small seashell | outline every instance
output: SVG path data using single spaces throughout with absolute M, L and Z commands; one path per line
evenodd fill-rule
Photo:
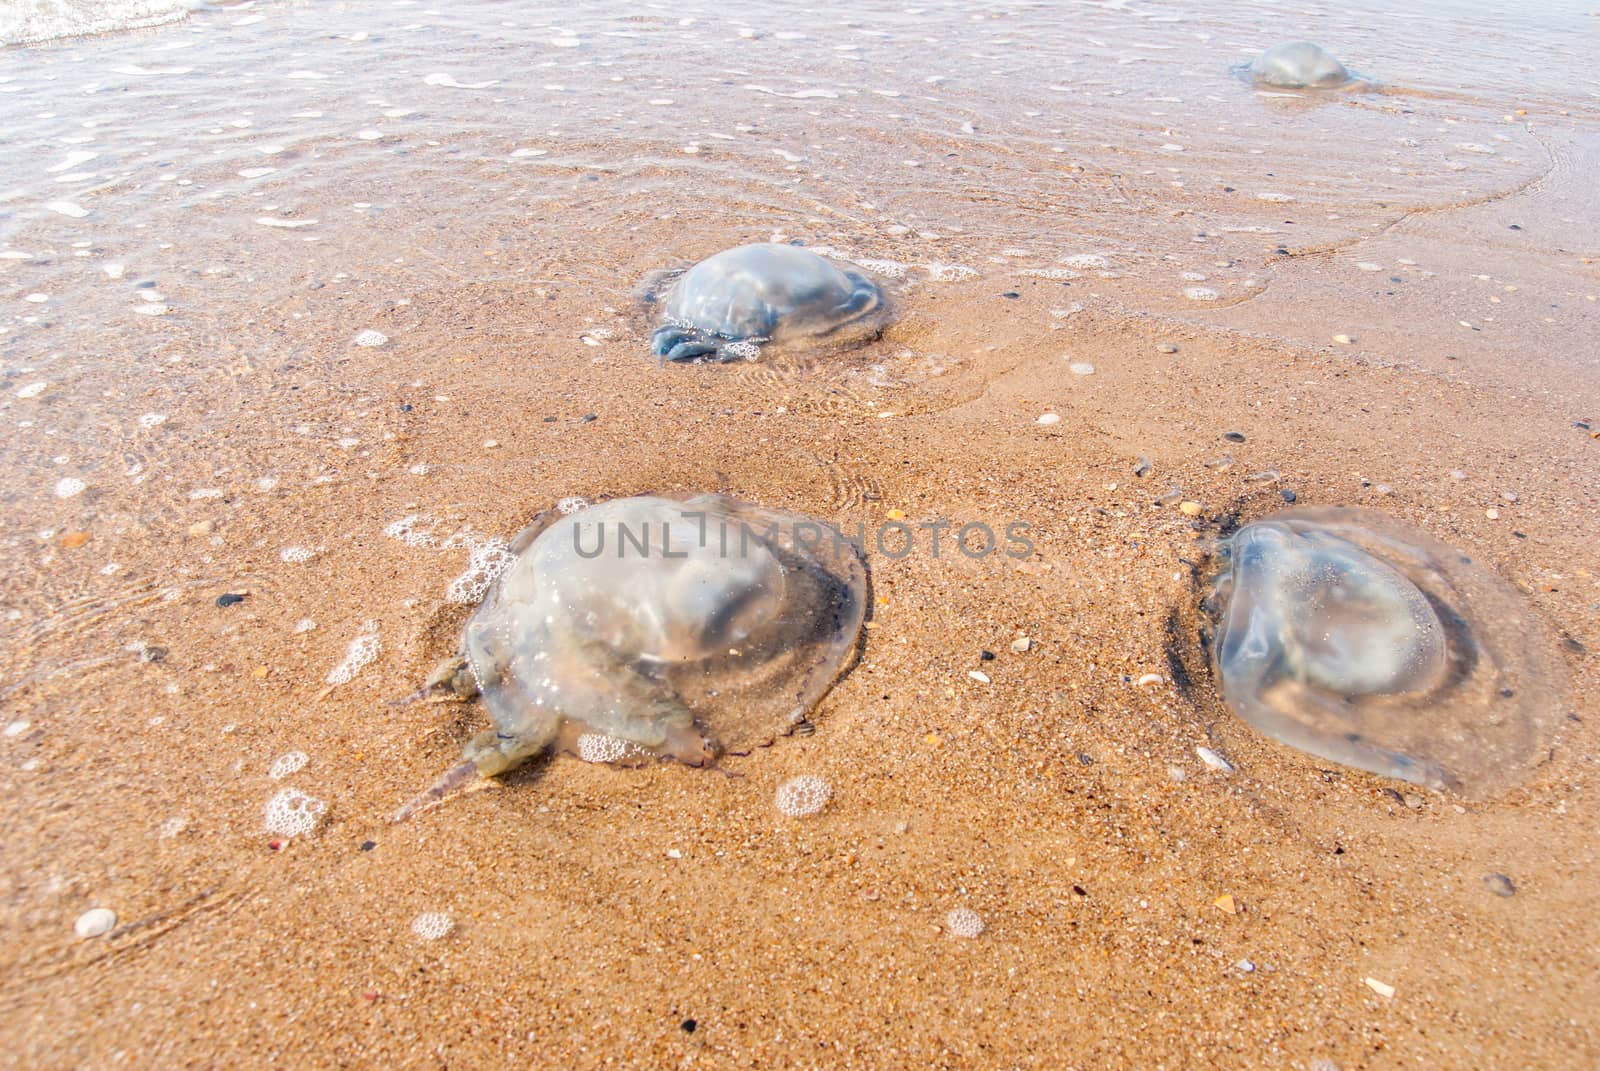
M 88 910 L 79 916 L 74 924 L 74 930 L 79 938 L 88 939 L 103 936 L 115 928 L 119 919 L 114 911 L 102 907 Z

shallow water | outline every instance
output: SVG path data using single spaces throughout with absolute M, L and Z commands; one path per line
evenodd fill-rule
M 159 28 L 0 52 L 0 543 L 8 562 L 0 599 L 0 824 L 21 861 L 0 878 L 7 1007 L 36 1064 L 123 1064 L 206 1029 L 203 1060 L 485 1065 L 541 1057 L 667 1064 L 763 1051 L 784 1065 L 860 1050 L 863 1064 L 1373 1066 L 1376 1039 L 1416 1063 L 1592 1066 L 1592 799 L 1595 608 L 1596 441 L 1574 423 L 1600 416 L 1594 170 L 1600 160 L 1599 21 L 1574 2 L 1513 11 L 1482 3 L 1010 4 L 593 4 L 553 22 L 517 2 L 263 2 L 203 10 Z M 1030 523 L 1033 557 L 909 554 L 868 545 L 875 601 L 862 661 L 817 711 L 815 736 L 790 738 L 726 771 L 612 770 L 565 762 L 390 832 L 384 820 L 486 723 L 472 708 L 393 707 L 461 637 L 460 592 L 480 592 L 502 543 L 552 500 L 721 491 L 834 522 Z M 1494 565 L 1571 644 L 1576 704 L 1529 786 L 1494 804 L 1398 803 L 1378 779 L 1286 762 L 1228 718 L 1207 681 L 1184 681 L 1165 656 L 1203 527 L 1282 508 L 1282 495 L 1385 509 Z M 888 282 L 898 318 L 882 339 L 830 361 L 657 369 L 637 288 L 648 275 L 744 242 L 801 240 Z M 1381 89 L 1319 96 L 1263 93 L 1229 72 L 1267 44 L 1317 40 Z M 822 813 L 792 823 L 778 786 L 825 774 Z M 1507 871 L 1529 890 L 1508 912 L 1476 900 L 1482 870 Z M 124 920 L 104 946 L 72 942 L 73 919 L 106 903 Z M 942 921 L 972 908 L 983 935 L 952 953 Z M 1362 978 L 1400 985 L 1390 1003 Z

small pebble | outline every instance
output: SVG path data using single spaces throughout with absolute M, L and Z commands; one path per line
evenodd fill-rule
M 1032 642 L 1030 638 L 1024 636 L 1013 640 L 1010 645 L 1011 652 L 1019 653 L 1024 653 L 1031 649 Z
M 1144 687 L 1163 683 L 1164 679 L 1160 674 L 1151 673 L 1147 673 L 1138 678 L 1136 684 L 1140 687 Z
M 216 598 L 215 602 L 218 607 L 226 608 L 242 602 L 247 598 L 247 594 L 237 593 L 224 593 Z
M 1395 994 L 1395 989 L 1394 987 L 1374 978 L 1368 977 L 1364 979 L 1364 983 L 1377 994 L 1387 999 L 1392 998 Z
M 211 534 L 216 526 L 212 520 L 205 520 L 191 524 L 187 530 L 189 536 L 195 538 L 205 537 Z
M 1094 365 L 1086 362 L 1075 362 L 1069 365 L 1069 369 L 1074 375 L 1085 376 L 1094 374 L 1096 370 Z
M 977 670 L 972 670 L 967 674 L 971 679 L 986 684 L 991 683 L 990 677 L 986 674 Z
M 1498 520 L 1500 516 L 1499 510 L 1493 508 L 1485 509 L 1485 517 L 1490 520 Z
M 1215 751 L 1207 747 L 1199 746 L 1194 750 L 1205 765 L 1214 770 L 1225 773 L 1233 772 L 1234 768 L 1228 761 Z
M 1170 354 L 1178 352 L 1178 346 L 1170 343 L 1162 343 L 1157 346 L 1158 351 L 1166 354 Z
M 1354 341 L 1353 337 L 1347 334 L 1336 334 L 1332 336 L 1333 341 L 1342 345 L 1351 345 Z
M 1059 414 L 1051 412 L 1043 414 L 1038 417 L 1036 422 L 1040 425 L 1051 426 L 1059 423 L 1061 419 Z
M 1246 441 L 1246 436 L 1242 433 L 1235 431 L 1228 431 L 1222 436 L 1226 441 L 1234 443 L 1242 443 Z
M 1142 478 L 1150 473 L 1153 469 L 1153 465 L 1149 458 L 1145 457 L 1140 457 L 1133 469 L 1133 475 L 1137 478 Z
M 1419 810 L 1424 806 L 1425 800 L 1421 795 L 1414 793 L 1405 793 L 1403 796 L 1403 803 L 1408 809 Z
M 1235 965 L 1238 970 L 1245 973 L 1250 973 L 1254 972 L 1256 968 L 1252 961 L 1246 958 L 1238 961 Z
M 1179 509 L 1184 515 L 1193 517 L 1198 516 L 1203 512 L 1203 508 L 1200 503 L 1193 501 L 1185 501 L 1179 504 Z
M 74 930 L 79 938 L 88 939 L 103 936 L 116 927 L 118 918 L 115 912 L 107 908 L 93 908 L 80 915 L 74 923 Z
M 1495 895 L 1503 897 L 1511 897 L 1515 895 L 1516 888 L 1512 880 L 1504 874 L 1497 872 L 1491 872 L 1483 875 L 1483 882 L 1486 888 Z

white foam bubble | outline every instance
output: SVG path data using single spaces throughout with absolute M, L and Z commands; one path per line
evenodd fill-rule
M 1217 300 L 1220 296 L 1219 292 L 1212 288 L 1195 286 L 1186 288 L 1183 292 L 1184 297 L 1192 301 L 1204 302 Z
M 807 817 L 819 813 L 831 799 L 833 788 L 828 781 L 818 775 L 803 775 L 785 782 L 777 789 L 775 800 L 778 810 L 787 817 Z
M 434 547 L 439 545 L 439 540 L 434 530 L 437 521 L 426 513 L 417 513 L 402 518 L 387 525 L 383 530 L 383 534 L 413 547 Z
M 325 678 L 328 685 L 340 685 L 348 682 L 363 668 L 374 661 L 381 649 L 381 643 L 377 620 L 370 620 L 364 623 L 348 647 L 345 659 L 331 670 Z
M 90 211 L 75 203 L 64 201 L 53 201 L 46 204 L 45 208 L 50 211 L 73 218 L 82 218 L 88 216 Z
M 274 780 L 280 780 L 297 772 L 307 765 L 309 758 L 305 752 L 289 752 L 277 758 L 269 767 L 268 776 Z
M 317 827 L 326 811 L 327 804 L 296 788 L 285 788 L 270 799 L 265 807 L 264 820 L 266 832 L 291 837 L 309 833 Z
M 930 263 L 925 266 L 929 280 L 937 282 L 953 282 L 960 281 L 974 277 L 978 274 L 976 270 L 964 265 L 954 264 Z
M 388 336 L 376 330 L 369 329 L 360 331 L 351 342 L 358 347 L 379 347 L 388 342 Z
M 626 759 L 642 757 L 647 754 L 644 749 L 633 743 L 614 736 L 594 733 L 585 733 L 578 737 L 576 743 L 578 757 L 585 762 L 602 764 L 622 761 Z
M 319 552 L 319 548 L 297 545 L 291 545 L 281 549 L 279 554 L 280 560 L 286 563 L 299 564 L 312 560 Z
M 447 601 L 471 605 L 480 602 L 494 581 L 514 563 L 515 557 L 504 539 L 492 537 L 469 544 L 469 561 L 467 569 L 450 584 L 446 592 Z
M 561 499 L 557 502 L 557 510 L 564 515 L 570 515 L 588 507 L 589 503 L 587 499 L 579 496 L 569 496 Z
M 907 265 L 893 260 L 883 259 L 857 258 L 849 258 L 851 262 L 874 274 L 887 278 L 898 279 L 903 278 L 907 271 Z
M 1081 270 L 1102 270 L 1109 268 L 1109 261 L 1105 256 L 1098 254 L 1074 254 L 1061 257 L 1060 262 L 1070 268 Z
M 411 928 L 414 935 L 423 941 L 434 941 L 445 937 L 454 930 L 454 921 L 448 914 L 433 912 L 419 914 L 413 921 Z
M 987 929 L 983 920 L 976 912 L 966 908 L 955 908 L 946 915 L 946 926 L 951 935 L 971 939 L 979 936 Z
M 84 491 L 87 486 L 83 480 L 72 477 L 66 477 L 61 479 L 55 484 L 54 491 L 55 496 L 62 499 L 72 498 Z

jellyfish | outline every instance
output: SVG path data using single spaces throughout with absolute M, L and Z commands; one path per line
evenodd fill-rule
M 880 288 L 864 275 L 840 267 L 810 250 L 787 244 L 763 243 L 735 247 L 701 261 L 681 274 L 667 276 L 648 298 L 665 302 L 665 321 L 652 335 L 652 349 L 658 358 L 675 362 L 714 360 L 721 362 L 754 358 L 763 344 L 788 345 L 799 343 L 844 345 L 877 335 L 888 315 Z
M 1480 797 L 1519 779 L 1538 761 L 1562 713 L 1561 662 L 1530 607 L 1499 577 L 1467 556 L 1378 513 L 1321 507 L 1283 512 L 1239 528 L 1221 547 L 1222 566 L 1209 602 L 1221 611 L 1212 649 L 1225 705 L 1256 729 L 1295 748 L 1333 762 L 1434 788 Z
M 664 759 L 705 766 L 726 753 L 744 753 L 808 724 L 809 713 L 853 662 L 867 604 L 867 573 L 858 548 L 826 523 L 716 494 L 680 500 L 649 495 L 614 500 L 566 514 L 552 508 L 511 543 L 512 560 L 465 626 L 461 656 L 447 661 L 431 678 L 438 687 L 481 697 L 493 727 L 468 741 L 461 761 L 396 816 L 401 818 L 481 777 L 502 774 L 551 748 L 601 761 Z

